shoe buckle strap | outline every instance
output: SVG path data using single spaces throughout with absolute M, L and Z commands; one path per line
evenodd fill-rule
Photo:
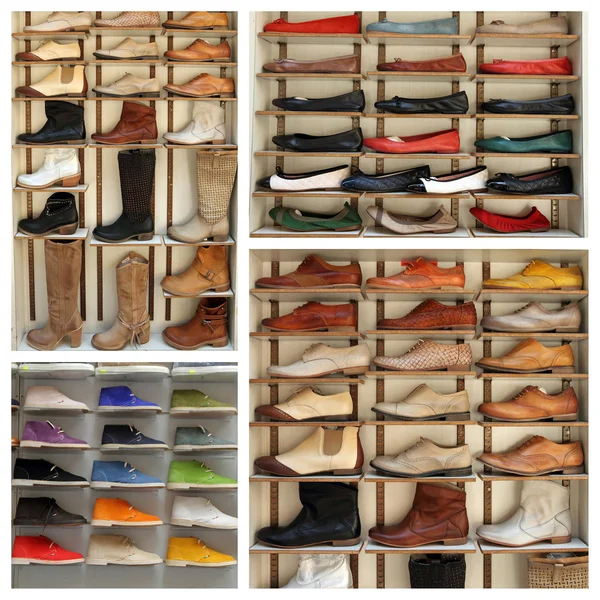
M 193 265 L 195 269 L 198 273 L 209 281 L 213 281 L 218 274 L 210 269 L 204 268 L 199 261 L 194 261 Z

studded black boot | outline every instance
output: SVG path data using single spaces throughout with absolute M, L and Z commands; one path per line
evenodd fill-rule
M 49 100 L 45 102 L 45 112 L 47 121 L 39 131 L 34 133 L 24 133 L 17 136 L 17 141 L 26 144 L 42 144 L 46 145 L 60 143 L 84 143 L 86 138 L 86 132 L 84 120 L 84 111 L 83 107 L 69 102 Z
M 115 243 L 135 239 L 142 241 L 150 241 L 154 234 L 154 223 L 151 211 L 151 202 L 154 183 L 156 157 L 154 149 L 142 149 L 140 150 L 124 150 L 119 152 L 118 156 L 123 212 L 117 220 L 110 225 L 96 227 L 93 231 L 94 237 L 102 241 Z
M 58 192 L 53 194 L 47 199 L 45 207 L 38 217 L 22 219 L 18 224 L 18 230 L 27 235 L 33 237 L 38 237 L 57 232 L 61 235 L 67 235 L 74 234 L 78 227 L 78 214 L 73 194 L 65 192 Z

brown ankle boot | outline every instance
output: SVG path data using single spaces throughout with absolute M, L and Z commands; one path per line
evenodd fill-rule
M 228 341 L 227 332 L 227 300 L 223 298 L 202 298 L 199 303 L 194 317 L 184 325 L 167 327 L 163 332 L 163 338 L 166 343 L 180 350 L 195 350 L 206 345 L 211 345 L 215 347 L 225 347 Z
M 177 296 L 192 297 L 209 290 L 214 290 L 219 293 L 229 291 L 230 283 L 226 246 L 222 245 L 198 246 L 196 258 L 190 267 L 180 275 L 164 277 L 160 286 L 167 292 Z
M 150 330 L 149 315 L 147 310 L 148 282 L 149 271 L 148 262 L 144 257 L 134 252 L 130 253 L 116 268 L 118 304 L 118 314 L 114 324 L 108 331 L 93 335 L 92 344 L 97 350 L 121 350 L 128 344 L 135 346 L 147 343 L 150 337 Z
M 370 529 L 369 537 L 375 541 L 389 546 L 406 548 L 433 543 L 442 543 L 446 545 L 461 545 L 466 543 L 469 527 L 466 509 L 466 492 L 455 485 L 444 483 L 422 483 L 418 482 L 416 489 L 412 507 L 400 524 L 388 526 L 377 526 Z
M 45 240 L 44 246 L 45 250 L 46 278 L 48 301 L 48 321 L 44 328 L 31 330 L 27 336 L 27 341 L 30 346 L 39 350 L 54 350 L 66 335 L 71 334 L 71 348 L 78 348 L 81 344 L 83 325 L 78 306 L 78 297 L 82 259 L 82 240 L 63 242 L 59 241 Z
M 122 111 L 120 119 L 112 131 L 105 133 L 95 133 L 91 136 L 96 142 L 106 144 L 125 144 L 141 142 L 151 143 L 157 141 L 158 135 L 156 120 L 156 111 L 152 107 L 136 102 L 124 101 L 122 107 Z

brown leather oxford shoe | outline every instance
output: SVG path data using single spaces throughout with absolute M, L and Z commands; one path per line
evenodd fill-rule
M 378 322 L 378 329 L 403 330 L 434 329 L 473 329 L 477 322 L 477 313 L 473 302 L 468 302 L 460 305 L 452 306 L 445 305 L 433 299 L 429 299 L 423 302 L 405 316 L 397 319 L 383 319 Z
M 318 302 L 310 302 L 295 309 L 292 313 L 276 318 L 266 318 L 262 320 L 262 324 L 265 328 L 276 331 L 356 331 L 358 318 L 356 304 L 351 303 L 334 305 L 325 305 Z

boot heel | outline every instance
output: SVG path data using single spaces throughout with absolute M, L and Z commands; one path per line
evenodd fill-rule
M 333 547 L 343 547 L 352 546 L 358 544 L 360 541 L 360 537 L 355 538 L 346 540 L 334 540 L 331 542 Z
M 463 477 L 472 475 L 472 467 L 465 467 L 467 468 L 458 469 L 454 469 L 446 470 L 445 472 L 445 476 L 450 477 Z
M 576 421 L 577 419 L 577 414 L 572 414 L 570 415 L 556 416 L 552 418 L 552 421 Z
M 579 332 L 579 327 L 557 327 L 554 332 L 560 333 L 558 332 L 565 333 L 575 333 Z
M 211 342 L 211 344 L 213 347 L 214 348 L 227 346 L 227 341 L 228 343 L 227 337 Z
M 149 342 L 150 338 L 150 329 L 149 325 L 146 325 L 142 331 L 138 334 L 138 338 L 139 344 L 145 344 Z
M 228 283 L 224 285 L 216 286 L 214 289 L 215 292 L 225 292 L 229 291 L 230 287 L 230 282 L 228 282 Z
M 582 287 L 572 286 L 566 286 L 568 287 L 563 287 L 557 288 L 563 291 L 579 291 L 583 288 Z
M 78 185 L 79 183 L 81 173 L 78 173 L 78 174 L 68 177 L 62 180 L 62 186 L 65 187 L 74 187 Z
M 137 236 L 137 239 L 140 241 L 151 241 L 153 238 L 154 233 L 150 233 L 146 234 L 141 234 Z
M 550 539 L 550 543 L 553 544 L 566 544 L 570 542 L 571 541 L 571 537 L 570 535 L 568 536 L 564 536 L 554 537 Z
M 463 545 L 467 543 L 467 537 L 462 537 L 464 538 L 457 538 L 447 539 L 443 540 L 442 544 L 448 546 L 459 545 Z
M 82 336 L 83 326 L 76 330 L 70 333 L 71 341 L 71 348 L 77 348 L 81 346 L 82 340 Z
M 356 328 L 351 326 L 335 326 L 333 327 L 329 327 L 326 329 L 330 332 L 356 332 Z
M 575 372 L 575 367 L 573 366 L 563 366 L 561 367 L 553 367 L 551 371 L 554 374 L 561 374 L 559 373 L 568 374 L 574 374 Z
M 584 465 L 578 465 L 580 466 L 567 467 L 563 469 L 562 470 L 562 474 L 566 475 L 575 474 L 583 474 L 584 472 Z
M 343 369 L 343 374 L 346 375 L 360 375 L 366 373 L 368 370 L 368 366 L 364 366 L 366 367 L 355 367 L 351 368 Z
M 226 93 L 224 92 L 219 94 L 219 97 L 224 98 L 231 98 L 235 97 L 234 92 L 228 92 Z
M 459 364 L 455 365 L 449 365 L 445 368 L 449 371 L 469 371 L 471 366 L 470 364 L 465 365 Z
M 213 236 L 213 241 L 216 242 L 220 243 L 224 243 L 228 241 L 228 235 L 217 235 Z
M 59 235 L 70 235 L 74 234 L 77 230 L 78 226 L 78 224 L 74 224 L 72 225 L 64 226 L 59 228 Z

